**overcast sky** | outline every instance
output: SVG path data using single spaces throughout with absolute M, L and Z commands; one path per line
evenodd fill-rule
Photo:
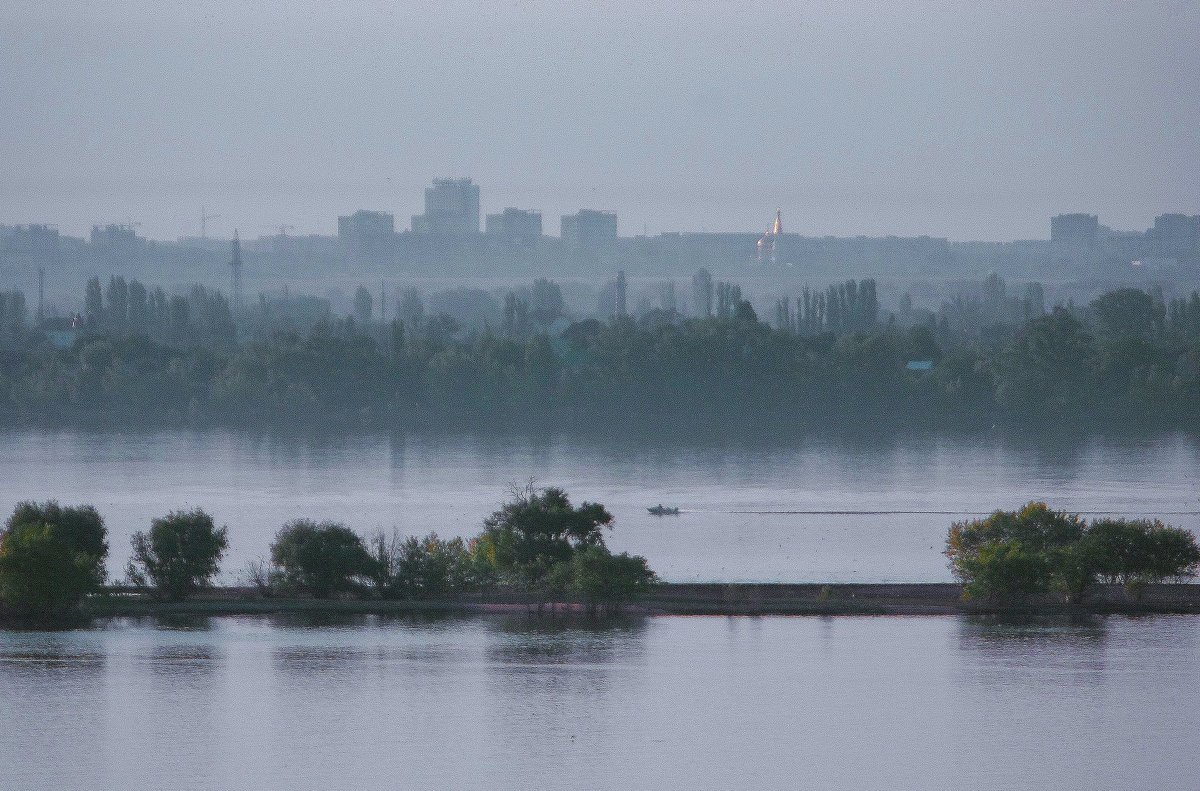
M 198 233 L 201 204 L 219 215 L 209 234 L 258 236 L 286 223 L 296 232 L 334 233 L 337 216 L 361 207 L 394 211 L 400 228 L 422 209 L 422 189 L 434 176 L 472 176 L 480 184 L 484 212 L 511 206 L 542 209 L 548 232 L 558 233 L 558 215 L 583 207 L 616 209 L 622 235 L 669 230 L 761 230 L 781 207 L 786 230 L 809 234 L 928 234 L 959 239 L 1046 238 L 1051 213 L 1088 210 L 1116 228 L 1142 229 L 1164 210 L 1200 213 L 1200 6 L 1190 2 L 676 3 L 671 11 L 649 11 L 650 2 L 495 3 L 275 2 L 77 2 L 0 0 L 0 222 L 51 222 L 76 235 L 98 222 L 136 221 L 154 239 Z

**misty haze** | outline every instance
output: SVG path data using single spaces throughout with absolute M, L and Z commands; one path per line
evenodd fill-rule
M 1200 9 L 1188 3 L 580 3 L 362 2 L 0 2 L 0 684 L 0 789 L 688 788 L 692 789 L 1193 788 L 1200 771 L 1192 722 L 1200 702 L 1200 486 Z

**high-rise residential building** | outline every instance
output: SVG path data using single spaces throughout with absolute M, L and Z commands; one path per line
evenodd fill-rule
M 352 242 L 390 236 L 394 231 L 394 217 L 391 213 L 363 210 L 359 210 L 350 215 L 338 217 L 338 238 L 344 242 Z
M 612 212 L 585 209 L 581 209 L 576 214 L 561 216 L 561 239 L 568 248 L 604 248 L 615 244 L 617 240 L 617 215 Z
M 35 257 L 41 256 L 49 258 L 57 256 L 60 249 L 60 235 L 56 226 L 44 224 L 29 224 L 27 225 L 0 225 L 0 252 L 13 255 L 23 255 Z
M 480 219 L 480 188 L 469 178 L 457 179 L 435 179 L 432 186 L 425 189 L 425 213 L 412 218 L 413 233 L 441 235 L 473 235 L 479 233 Z
M 1099 227 L 1098 216 L 1081 213 L 1059 214 L 1051 218 L 1051 242 L 1067 247 L 1087 249 L 1094 247 L 1098 241 L 1099 233 Z
M 485 228 L 488 235 L 508 240 L 526 242 L 534 242 L 542 236 L 542 216 L 540 212 L 528 210 L 522 210 L 510 207 L 497 214 L 487 214 L 485 224 Z
M 109 224 L 102 226 L 93 226 L 90 233 L 90 241 L 92 245 L 113 249 L 127 249 L 137 247 L 143 240 L 139 238 L 131 225 L 115 224 Z
M 1175 213 L 1169 213 L 1156 216 L 1153 228 L 1148 233 L 1157 254 L 1162 256 L 1175 257 L 1187 256 L 1200 252 L 1200 216 L 1192 216 Z
M 338 217 L 338 240 L 343 250 L 356 257 L 380 256 L 393 248 L 394 241 L 394 217 L 391 213 L 363 210 L 359 210 L 350 215 Z

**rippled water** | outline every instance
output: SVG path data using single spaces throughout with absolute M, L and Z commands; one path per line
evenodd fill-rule
M 427 622 L 366 617 L 342 621 L 308 621 L 291 618 L 226 618 L 183 622 L 113 621 L 92 630 L 58 633 L 0 633 L 0 787 L 18 789 L 660 789 L 1138 789 L 1195 789 L 1200 766 L 1195 717 L 1200 705 L 1200 624 L 1195 617 L 1096 618 L 1074 623 L 1010 625 L 959 618 L 649 618 L 597 630 L 486 617 Z
M 264 555 L 274 533 L 285 520 L 302 516 L 342 520 L 363 533 L 395 527 L 412 532 L 470 536 L 504 497 L 509 484 L 533 479 L 564 486 L 574 498 L 603 501 L 618 518 L 610 545 L 645 555 L 664 578 L 679 581 L 948 581 L 941 547 L 951 520 L 1038 499 L 1075 511 L 1157 516 L 1194 530 L 1200 529 L 1200 441 L 1187 437 L 1061 441 L 913 436 L 850 441 L 820 438 L 768 443 L 559 438 L 545 439 L 425 436 L 361 436 L 333 439 L 290 439 L 214 431 L 125 434 L 21 430 L 0 433 L 0 510 L 7 513 L 18 500 L 48 498 L 97 504 L 109 522 L 113 575 L 121 574 L 129 552 L 129 535 L 168 510 L 201 505 L 230 527 L 231 545 L 224 578 L 232 582 L 250 558 Z M 660 502 L 685 509 L 680 517 L 651 518 L 645 508 Z
M 127 559 L 130 534 L 169 510 L 200 505 L 230 527 L 230 550 L 224 577 L 232 582 L 249 559 L 264 555 L 277 528 L 297 516 L 341 520 L 363 533 L 396 527 L 408 532 L 471 535 L 504 497 L 509 485 L 532 478 L 566 487 L 572 497 L 605 503 L 617 517 L 611 546 L 645 555 L 665 579 L 680 581 L 948 581 L 941 548 L 950 521 L 1038 498 L 1068 510 L 1156 516 L 1191 529 L 1200 529 L 1200 442 L 1186 436 L 1056 442 L 1002 438 L 906 437 L 851 441 L 825 438 L 769 443 L 674 442 L 562 437 L 549 439 L 410 436 L 288 439 L 216 431 L 133 434 L 26 431 L 0 432 L 0 509 L 6 513 L 21 499 L 55 497 L 66 503 L 94 502 L 109 522 L 112 574 L 119 577 Z M 646 507 L 661 502 L 685 509 L 679 517 L 649 517 Z

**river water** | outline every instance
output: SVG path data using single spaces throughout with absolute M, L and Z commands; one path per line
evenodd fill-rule
M 1200 440 L 1186 436 L 1051 441 L 1045 438 L 910 436 L 850 440 L 819 437 L 770 442 L 669 441 L 587 437 L 512 438 L 419 435 L 286 438 L 217 431 L 174 431 L 131 434 L 14 430 L 0 433 L 0 512 L 8 513 L 18 500 L 56 498 L 64 503 L 94 503 L 106 518 L 110 533 L 110 576 L 120 578 L 129 555 L 129 535 L 171 509 L 201 506 L 229 528 L 231 544 L 222 580 L 234 583 L 250 559 L 265 556 L 274 533 L 288 519 L 304 517 L 342 521 L 364 534 L 396 528 L 409 533 L 471 536 L 505 496 L 509 485 L 531 479 L 562 486 L 576 499 L 603 502 L 618 519 L 608 541 L 613 548 L 643 554 L 664 579 L 675 581 L 949 581 L 941 548 L 950 522 L 1039 498 L 1071 511 L 1155 517 L 1194 530 L 1200 529 Z M 660 502 L 684 509 L 679 517 L 651 517 L 645 508 Z
M 492 616 L 436 619 L 279 617 L 111 620 L 70 632 L 0 632 L 0 789 L 666 789 L 1191 789 L 1199 776 L 1200 618 L 1102 618 L 1013 624 L 966 617 L 652 617 L 601 626 Z M 1063 441 L 932 436 L 866 440 L 811 438 L 783 443 L 639 442 L 617 439 L 374 436 L 293 439 L 209 431 L 126 434 L 24 431 L 0 432 L 0 510 L 27 498 L 94 503 L 108 519 L 112 577 L 122 573 L 132 532 L 168 510 L 202 505 L 231 529 L 224 579 L 234 581 L 247 560 L 264 555 L 278 525 L 299 516 L 342 520 L 363 533 L 383 529 L 471 536 L 512 484 L 533 477 L 606 504 L 618 518 L 610 545 L 643 554 L 667 580 L 912 581 L 949 579 L 940 547 L 950 521 L 1039 498 L 1071 511 L 1153 516 L 1198 529 L 1197 441 L 1183 436 Z M 644 509 L 658 501 L 685 509 L 679 517 L 651 518 Z
M 315 621 L 292 618 L 220 618 L 170 622 L 113 620 L 90 629 L 58 633 L 0 632 L 0 787 L 7 789 L 205 789 L 687 789 L 980 789 L 1193 789 L 1200 774 L 1196 713 L 1200 708 L 1200 631 L 1196 617 L 1092 618 L 1074 622 L 1013 625 L 966 618 L 655 617 L 599 628 L 485 616 L 428 621 L 371 617 Z

